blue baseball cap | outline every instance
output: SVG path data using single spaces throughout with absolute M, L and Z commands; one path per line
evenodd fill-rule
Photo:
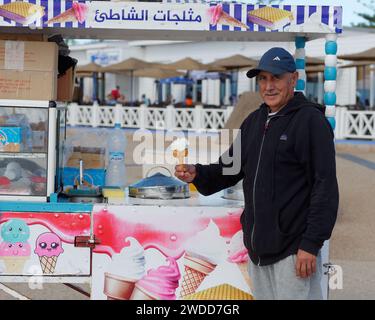
M 292 55 L 286 50 L 282 48 L 278 47 L 274 47 L 265 52 L 261 58 L 257 67 L 252 69 L 247 72 L 247 77 L 252 78 L 258 75 L 262 71 L 270 72 L 274 75 L 280 75 L 284 73 L 288 72 L 292 73 L 296 71 L 296 66 L 295 61 Z

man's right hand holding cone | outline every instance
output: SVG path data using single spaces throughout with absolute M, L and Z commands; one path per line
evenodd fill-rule
M 194 179 L 196 176 L 196 169 L 194 165 L 186 164 L 175 165 L 175 173 L 174 173 L 177 178 L 187 183 L 191 183 Z

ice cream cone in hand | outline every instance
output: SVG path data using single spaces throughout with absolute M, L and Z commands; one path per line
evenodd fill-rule
M 172 143 L 170 148 L 173 152 L 173 157 L 176 158 L 177 158 L 178 164 L 184 164 L 184 158 L 188 156 L 188 144 L 187 140 L 183 138 L 179 138 Z
M 188 149 L 184 149 L 183 151 L 177 150 L 173 150 L 173 157 L 178 159 L 178 164 L 183 164 L 184 162 L 184 158 L 188 156 Z
M 215 26 L 215 25 L 219 24 L 248 29 L 250 28 L 245 24 L 235 18 L 231 16 L 227 13 L 223 11 L 222 4 L 218 4 L 218 5 L 210 7 L 208 10 L 208 14 L 210 19 L 210 24 Z
M 79 23 L 83 23 L 86 19 L 88 8 L 87 4 L 75 2 L 73 2 L 72 7 L 59 15 L 54 17 L 51 19 L 47 21 L 47 24 L 59 23 L 70 22 L 74 22 L 78 21 Z

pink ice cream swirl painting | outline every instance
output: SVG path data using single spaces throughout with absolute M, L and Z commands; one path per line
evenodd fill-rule
M 167 260 L 169 264 L 160 266 L 157 268 L 148 270 L 147 274 L 135 284 L 135 288 L 129 300 L 176 300 L 176 296 L 175 292 L 179 285 L 179 281 L 181 277 L 179 269 L 176 261 L 173 257 L 168 257 Z
M 249 27 L 245 24 L 235 18 L 231 16 L 223 10 L 223 8 L 222 4 L 217 4 L 216 6 L 212 6 L 209 8 L 207 13 L 210 20 L 210 24 L 214 26 L 219 25 L 217 24 L 225 25 L 242 28 L 249 29 Z

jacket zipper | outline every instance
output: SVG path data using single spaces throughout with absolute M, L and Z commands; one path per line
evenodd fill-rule
M 258 158 L 257 166 L 253 185 L 253 201 L 254 221 L 251 236 L 251 245 L 253 252 L 255 252 L 254 235 L 255 232 L 256 216 L 255 196 L 256 184 L 259 168 L 262 152 L 264 142 L 266 134 L 269 124 L 270 120 L 276 117 L 280 117 L 284 115 L 275 115 L 275 116 L 268 118 L 265 124 L 262 140 Z M 260 262 L 260 258 L 258 255 L 258 266 L 260 266 L 261 260 Z

